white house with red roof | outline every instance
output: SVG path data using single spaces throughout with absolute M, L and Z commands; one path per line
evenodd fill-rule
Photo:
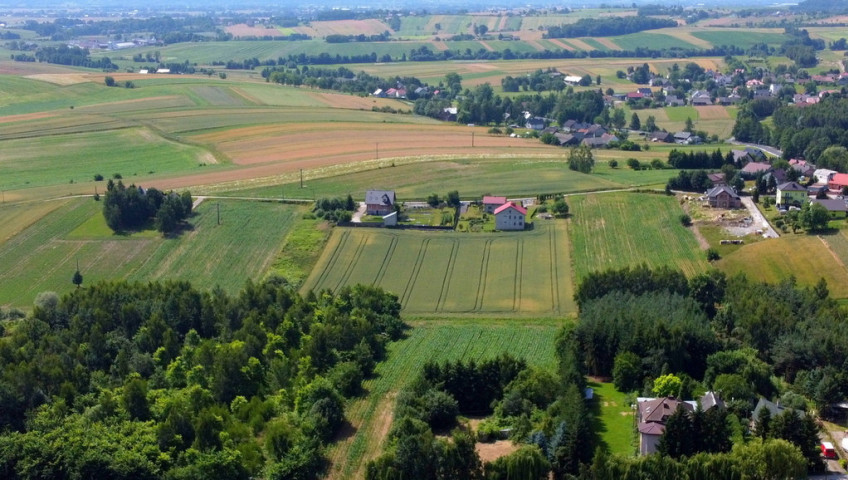
M 525 226 L 525 218 L 528 211 L 522 206 L 513 202 L 507 202 L 494 210 L 495 224 L 497 230 L 524 230 Z
M 482 200 L 483 207 L 485 212 L 491 214 L 499 207 L 507 203 L 507 200 L 505 196 L 484 196 Z
M 848 186 L 848 174 L 841 173 L 837 173 L 829 180 L 828 185 L 829 189 L 833 191 L 841 191 L 844 187 Z

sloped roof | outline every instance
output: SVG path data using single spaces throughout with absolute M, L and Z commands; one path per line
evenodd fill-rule
M 839 185 L 848 185 L 848 174 L 842 173 L 836 173 L 830 181 L 832 183 Z
M 482 200 L 482 204 L 493 204 L 502 205 L 508 202 L 505 196 L 484 196 Z
M 655 435 L 659 436 L 663 435 L 665 428 L 663 424 L 655 422 L 651 422 L 647 423 L 640 423 L 638 426 L 638 431 L 642 434 L 651 435 Z
M 795 182 L 787 182 L 777 186 L 777 189 L 781 191 L 807 191 L 807 189 Z
M 759 172 L 764 172 L 772 168 L 770 164 L 761 162 L 748 162 L 742 170 L 742 172 L 751 174 L 755 174 Z
M 368 190 L 366 193 L 365 203 L 371 205 L 377 204 L 384 205 L 395 205 L 395 192 L 388 190 Z
M 525 208 L 513 202 L 508 202 L 495 209 L 494 214 L 496 215 L 511 208 L 513 208 L 523 215 L 526 215 L 527 211 Z
M 739 198 L 739 195 L 731 188 L 725 185 L 720 185 L 722 186 L 717 186 L 707 191 L 706 196 L 711 198 L 723 192 L 728 193 L 731 197 L 735 198 Z
M 828 211 L 833 212 L 844 212 L 848 211 L 848 206 L 844 200 L 840 199 L 814 199 L 811 203 L 817 203 L 825 207 Z
M 725 408 L 725 403 L 716 393 L 712 391 L 707 391 L 699 400 L 702 411 L 707 411 L 714 407 Z
M 678 408 L 683 408 L 690 411 L 694 410 L 691 404 L 678 400 L 673 397 L 663 397 L 641 402 L 638 405 L 640 416 L 640 423 L 646 423 L 655 422 L 664 423 L 668 417 L 672 415 Z

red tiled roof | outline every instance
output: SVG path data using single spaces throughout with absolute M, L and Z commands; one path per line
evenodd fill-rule
M 843 186 L 848 186 L 848 174 L 838 173 L 830 180 L 829 184 Z
M 495 215 L 510 208 L 513 208 L 523 215 L 526 215 L 527 212 L 525 208 L 512 202 L 508 202 L 495 209 L 494 212 Z
M 508 202 L 505 196 L 484 196 L 482 202 L 484 204 L 493 204 L 502 205 Z

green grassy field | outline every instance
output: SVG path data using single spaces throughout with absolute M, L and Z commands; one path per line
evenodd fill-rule
M 135 128 L 119 130 L 65 135 L 45 136 L 40 138 L 0 141 L 0 168 L 4 172 L 0 177 L 0 189 L 11 189 L 28 187 L 92 181 L 96 173 L 108 178 L 119 172 L 129 183 L 133 176 L 144 175 L 185 173 L 198 169 L 202 164 L 208 170 L 215 166 L 208 166 L 207 152 L 199 148 L 167 140 L 144 129 Z M 106 187 L 101 185 L 101 194 Z
M 327 477 L 340 480 L 364 478 L 364 467 L 367 461 L 377 456 L 382 451 L 381 447 L 391 425 L 395 397 L 400 390 L 418 374 L 426 361 L 469 360 L 482 360 L 505 353 L 524 358 L 529 364 L 551 369 L 555 367 L 554 339 L 561 325 L 557 322 L 506 321 L 488 320 L 439 322 L 414 322 L 407 338 L 389 346 L 389 360 L 377 366 L 376 377 L 363 383 L 368 395 L 356 400 L 346 409 L 346 416 L 356 430 L 353 434 L 335 444 L 328 454 L 331 461 L 331 467 Z
M 722 258 L 718 263 L 719 268 L 731 275 L 741 273 L 754 280 L 775 283 L 785 280 L 791 275 L 795 277 L 799 285 L 814 286 L 822 277 L 826 280 L 832 297 L 839 299 L 848 298 L 848 273 L 844 262 L 848 260 L 848 242 L 840 231 L 829 235 L 817 236 L 802 234 L 785 234 L 778 239 L 772 239 L 744 246 Z
M 594 397 L 590 405 L 597 421 L 595 431 L 599 433 L 602 442 L 610 453 L 626 456 L 632 455 L 635 450 L 633 443 L 635 435 L 634 420 L 634 411 L 631 407 L 626 394 L 617 391 L 612 383 L 590 381 L 588 386 L 594 389 Z
M 248 278 L 259 279 L 265 273 L 300 213 L 299 207 L 268 203 L 221 201 L 222 225 L 217 225 L 217 206 L 210 202 L 202 203 L 191 220 L 192 228 L 175 238 L 163 238 L 153 232 L 143 232 L 127 236 L 115 236 L 107 229 L 100 210 L 103 204 L 87 199 L 78 199 L 63 205 L 0 245 L 0 271 L 4 271 L 4 280 L 0 285 L 0 304 L 21 307 L 29 306 L 38 292 L 50 290 L 60 293 L 67 292 L 74 286 L 69 282 L 78 262 L 86 285 L 102 280 L 124 279 L 138 281 L 173 279 L 190 280 L 199 288 L 211 288 L 218 285 L 231 294 L 237 292 Z
M 745 49 L 749 48 L 753 45 L 759 43 L 765 43 L 771 45 L 778 45 L 786 41 L 787 37 L 777 30 L 773 32 L 752 31 L 748 31 L 744 29 L 723 29 L 719 30 L 702 31 L 694 30 L 691 32 L 693 36 L 711 43 L 716 46 L 727 45 L 733 45 Z
M 679 217 L 683 212 L 674 197 L 654 194 L 612 193 L 573 196 L 569 198 L 572 214 L 570 236 L 573 247 L 572 258 L 574 262 L 575 277 L 578 282 L 591 271 L 625 267 L 645 263 L 651 266 L 665 265 L 679 268 L 689 276 L 707 269 L 705 257 L 691 231 L 680 225 Z
M 390 231 L 378 229 L 354 229 L 340 228 L 333 232 L 324 253 L 304 285 L 304 289 L 332 290 L 359 283 L 379 286 L 398 295 L 405 312 L 409 314 L 535 315 L 542 316 L 556 316 L 575 312 L 568 240 L 564 221 L 537 221 L 533 231 L 468 234 L 450 232 Z
M 609 38 L 624 50 L 634 50 L 638 47 L 658 50 L 663 49 L 679 48 L 684 49 L 700 49 L 698 47 L 682 40 L 671 36 L 659 33 L 640 32 L 621 36 L 611 37 Z
M 587 175 L 569 170 L 565 167 L 563 158 L 522 158 L 489 156 L 482 158 L 445 159 L 411 158 L 407 164 L 398 163 L 395 167 L 373 168 L 344 175 L 308 180 L 304 189 L 299 189 L 299 182 L 237 191 L 231 195 L 277 198 L 283 195 L 295 198 L 317 198 L 351 193 L 356 198 L 364 198 L 364 192 L 377 186 L 395 190 L 399 200 L 422 200 L 432 193 L 442 194 L 456 189 L 464 199 L 477 198 L 484 194 L 527 195 L 534 196 L 540 193 L 562 193 L 659 185 L 663 185 L 675 173 L 667 170 L 649 170 L 635 171 L 625 168 L 609 169 L 607 161 L 612 158 L 618 158 L 619 164 L 623 164 L 623 159 L 631 156 L 649 161 L 653 158 L 667 159 L 667 150 L 653 150 L 649 152 L 597 152 L 595 173 Z

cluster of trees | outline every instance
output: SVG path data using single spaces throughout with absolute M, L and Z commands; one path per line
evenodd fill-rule
M 702 151 L 680 151 L 676 149 L 672 149 L 668 155 L 668 164 L 677 169 L 720 169 L 726 164 L 734 164 L 733 152 L 729 150 L 726 154 L 722 154 L 721 150 L 717 149 L 712 152 Z
M 566 328 L 557 338 L 558 371 L 554 373 L 540 368 L 528 368 L 524 362 L 506 355 L 480 362 L 450 362 L 443 364 L 426 363 L 420 377 L 398 395 L 394 421 L 386 451 L 366 466 L 366 479 L 478 479 L 507 480 L 511 478 L 546 479 L 552 474 L 554 479 L 563 479 L 580 473 L 581 467 L 589 462 L 596 442 L 592 429 L 592 412 L 588 409 L 583 395 L 584 379 L 573 334 Z M 475 441 L 493 441 L 505 428 L 515 441 L 526 442 L 518 451 L 492 462 L 482 463 L 474 447 Z M 491 414 L 490 418 L 480 425 L 476 434 L 460 427 L 452 430 L 450 439 L 438 438 L 433 434 L 450 432 L 457 424 L 457 414 Z
M 354 35 L 332 34 L 326 36 L 324 40 L 328 43 L 338 43 L 361 42 L 378 42 L 389 41 L 391 34 L 387 31 L 380 34 L 370 35 L 367 36 L 363 34 Z
M 435 208 L 443 205 L 455 208 L 458 208 L 460 205 L 460 196 L 457 190 L 449 191 L 445 196 L 441 197 L 436 193 L 430 194 L 427 198 L 427 202 L 431 207 Z
M 572 170 L 587 174 L 593 170 L 594 166 L 594 158 L 590 147 L 586 145 L 579 145 L 581 146 L 570 148 L 568 159 L 567 161 L 569 169 Z
M 346 198 L 322 198 L 316 201 L 312 211 L 316 217 L 324 219 L 331 222 L 346 222 L 351 220 L 352 214 L 357 208 L 357 204 L 349 193 Z
M 651 270 L 644 266 L 633 269 L 613 270 L 589 274 L 574 293 L 581 310 L 575 334 L 581 357 L 591 374 L 612 377 L 619 389 L 653 394 L 670 372 L 680 380 L 671 383 L 673 393 L 680 398 L 692 398 L 695 391 L 716 390 L 728 401 L 729 425 L 739 425 L 741 436 L 734 434 L 734 448 L 747 448 L 745 429 L 757 396 L 772 398 L 781 393 L 786 403 L 805 409 L 803 400 L 795 401 L 793 397 L 810 399 L 820 412 L 827 414 L 830 405 L 843 399 L 848 392 L 846 376 L 838 373 L 844 366 L 842 352 L 848 352 L 848 342 L 840 337 L 848 328 L 846 314 L 830 296 L 824 279 L 814 287 L 798 288 L 792 278 L 777 284 L 758 283 L 741 276 L 728 277 L 716 271 L 699 274 L 687 280 L 682 273 L 667 269 Z M 799 450 L 805 468 L 816 472 L 823 467 L 816 447 L 818 427 L 812 419 L 792 413 L 781 419 L 779 428 L 757 427 L 753 433 L 768 441 L 780 439 L 788 441 Z M 722 440 L 721 448 L 698 446 L 696 433 L 708 427 L 697 415 L 685 417 L 680 413 L 662 450 L 665 455 L 693 458 L 705 450 L 728 452 L 729 448 Z
M 14 331 L 0 339 L 0 474 L 5 478 L 119 478 L 314 479 L 321 473 L 323 448 L 344 422 L 344 398 L 358 393 L 362 379 L 372 374 L 375 363 L 384 357 L 387 343 L 399 337 L 403 328 L 397 297 L 375 288 L 360 286 L 303 297 L 283 279 L 273 278 L 259 284 L 248 282 L 238 296 L 229 296 L 219 289 L 202 293 L 186 282 L 132 284 L 123 282 L 96 284 L 59 298 L 54 294 L 40 294 L 31 316 L 18 322 Z
M 114 70 L 118 68 L 107 56 L 96 60 L 91 58 L 88 49 L 84 49 L 77 47 L 70 47 L 66 45 L 60 45 L 55 47 L 51 46 L 44 46 L 37 49 L 34 54 L 34 59 L 40 62 L 106 70 Z M 14 55 L 12 60 L 21 61 L 33 61 L 27 59 L 19 60 Z
M 536 92 L 547 91 L 560 91 L 564 90 L 566 86 L 561 75 L 551 75 L 557 71 L 554 68 L 545 70 L 539 69 L 530 73 L 525 76 L 513 77 L 509 75 L 500 80 L 504 92 L 532 91 Z M 587 75 L 583 78 L 586 80 L 586 86 L 591 85 L 592 81 L 592 77 Z
M 411 50 L 409 54 L 403 53 L 399 58 L 386 54 L 379 56 L 375 52 L 349 55 L 322 53 L 313 56 L 303 53 L 289 55 L 286 59 L 301 64 L 318 65 L 360 63 L 422 61 L 540 59 L 599 58 L 686 58 L 706 56 L 721 57 L 732 55 L 744 55 L 748 53 L 745 49 L 735 45 L 722 45 L 707 49 L 686 49 L 674 47 L 666 49 L 653 49 L 645 47 L 637 47 L 632 50 L 551 50 L 518 52 L 507 48 L 501 51 L 492 51 L 481 48 L 475 51 L 469 49 L 436 51 L 426 46 Z
M 49 37 L 55 41 L 68 40 L 84 36 L 115 35 L 133 35 L 139 32 L 146 32 L 165 44 L 194 41 L 226 40 L 230 38 L 217 26 L 214 18 L 207 16 L 182 16 L 175 18 L 168 16 L 144 18 L 122 18 L 118 20 L 101 20 L 97 21 L 71 18 L 59 18 L 51 22 L 38 22 L 34 20 L 28 20 L 22 28 L 26 30 L 33 31 L 42 37 Z M 203 35 L 193 32 L 215 32 L 215 36 Z
M 626 17 L 609 17 L 600 19 L 590 18 L 582 18 L 575 23 L 548 27 L 544 38 L 601 37 L 623 35 L 648 30 L 675 27 L 679 24 L 674 20 L 642 16 L 628 16 Z
M 103 214 L 107 224 L 113 231 L 118 231 L 141 228 L 149 224 L 152 220 L 157 230 L 164 233 L 171 232 L 175 230 L 179 224 L 191 214 L 193 202 L 190 192 L 186 191 L 179 195 L 174 192 L 165 193 L 153 188 L 145 189 L 131 185 L 127 188 L 121 180 L 115 183 L 110 179 L 108 183 L 103 206 Z

